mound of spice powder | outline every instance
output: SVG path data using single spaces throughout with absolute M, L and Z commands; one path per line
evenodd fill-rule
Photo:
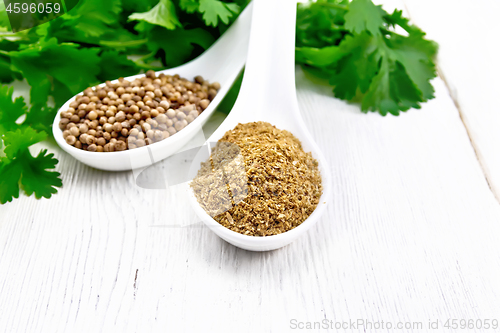
M 281 130 L 266 122 L 252 122 L 254 123 L 239 124 L 232 130 L 226 132 L 213 149 L 209 161 L 203 163 L 195 179 L 191 182 L 191 186 L 199 203 L 205 211 L 224 227 L 239 233 L 252 236 L 267 236 L 279 234 L 291 230 L 305 221 L 318 205 L 322 190 L 321 178 L 317 162 L 310 153 L 304 152 L 300 141 L 292 134 L 285 130 Z

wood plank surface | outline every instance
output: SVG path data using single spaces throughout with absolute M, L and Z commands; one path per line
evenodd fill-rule
M 438 42 L 440 46 L 438 58 L 440 75 L 445 79 L 452 97 L 458 108 L 490 186 L 500 203 L 500 104 L 498 100 L 500 89 L 500 60 L 498 62 L 500 26 L 498 22 L 498 13 L 500 13 L 500 2 L 492 0 L 467 1 L 459 0 L 453 2 L 440 0 L 404 0 L 407 9 L 410 14 L 412 21 L 428 33 L 428 37 Z
M 293 332 L 293 322 L 315 322 L 326 319 L 342 323 L 361 320 L 419 325 L 412 328 L 377 330 L 359 326 L 339 331 L 428 332 L 430 322 L 440 321 L 438 332 L 467 332 L 443 328 L 446 319 L 500 319 L 500 248 L 497 243 L 500 232 L 500 205 L 490 188 L 496 186 L 495 155 L 489 154 L 498 142 L 492 130 L 495 117 L 491 112 L 473 111 L 480 105 L 495 107 L 464 84 L 463 71 L 455 68 L 444 41 L 442 45 L 439 66 L 446 80 L 435 79 L 436 99 L 424 104 L 421 110 L 411 110 L 398 117 L 361 113 L 358 107 L 333 98 L 330 89 L 307 80 L 302 71 L 297 68 L 297 92 L 303 119 L 329 162 L 332 179 L 333 197 L 323 218 L 303 237 L 286 247 L 272 252 L 254 253 L 238 249 L 226 243 L 198 222 L 180 186 L 156 189 L 138 186 L 133 172 L 103 172 L 83 165 L 52 144 L 47 144 L 60 160 L 57 168 L 62 174 L 64 186 L 54 198 L 37 200 L 23 196 L 12 203 L 0 206 L 0 332 L 7 332 L 236 332 Z M 405 0 L 411 15 L 434 39 L 442 38 L 434 24 L 424 22 L 438 18 L 409 0 Z M 216 113 L 206 129 L 211 132 L 224 117 Z M 164 172 L 168 164 L 168 159 L 155 165 L 157 172 Z M 447 86 L 459 97 L 460 114 Z M 425 1 L 428 6 L 444 6 L 442 2 Z M 387 6 L 399 6 L 399 1 L 386 1 Z M 482 98 L 478 105 L 472 103 L 476 95 Z M 321 331 L 338 331 L 331 327 Z

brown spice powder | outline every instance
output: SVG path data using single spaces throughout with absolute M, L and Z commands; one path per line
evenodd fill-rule
M 238 233 L 254 236 L 268 236 L 283 233 L 300 225 L 314 210 L 318 204 L 322 191 L 321 178 L 317 162 L 310 153 L 304 152 L 300 142 L 294 135 L 285 130 L 281 130 L 266 122 L 252 122 L 254 123 L 239 124 L 232 130 L 226 132 L 213 149 L 209 161 L 202 164 L 197 176 L 191 183 L 196 198 L 205 211 L 223 226 Z

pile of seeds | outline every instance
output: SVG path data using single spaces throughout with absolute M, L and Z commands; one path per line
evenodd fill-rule
M 203 163 L 196 177 L 190 184 L 199 203 L 205 211 L 223 226 L 238 233 L 254 236 L 267 236 L 279 234 L 290 230 L 301 224 L 315 209 L 322 194 L 322 183 L 317 161 L 310 154 L 303 151 L 300 141 L 288 131 L 278 129 L 267 122 L 256 122 L 252 123 L 239 124 L 232 130 L 226 132 L 213 149 L 209 161 Z
M 140 147 L 160 141 L 173 135 L 185 127 L 201 114 L 215 97 L 221 85 L 216 82 L 210 83 L 198 75 L 193 82 L 176 75 L 172 76 L 161 74 L 157 77 L 154 71 L 147 71 L 146 76 L 130 81 L 121 78 L 115 83 L 107 81 L 104 87 L 88 88 L 71 103 L 66 111 L 61 112 L 61 118 L 59 126 L 67 143 L 79 149 L 95 152 L 104 152 L 121 151 Z

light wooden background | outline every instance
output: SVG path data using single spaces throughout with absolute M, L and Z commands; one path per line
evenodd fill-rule
M 383 1 L 386 9 L 401 8 L 434 39 L 440 43 L 439 65 L 440 77 L 433 81 L 437 96 L 420 110 L 412 110 L 398 117 L 361 114 L 358 107 L 333 98 L 329 88 L 312 84 L 297 68 L 297 91 L 303 118 L 331 165 L 333 197 L 323 218 L 308 234 L 285 248 L 265 253 L 252 253 L 230 246 L 198 223 L 179 187 L 155 190 L 138 187 L 131 172 L 103 172 L 86 167 L 53 146 L 60 161 L 57 167 L 63 176 L 64 187 L 51 200 L 24 197 L 0 207 L 0 332 L 226 332 L 292 332 L 290 321 L 319 321 L 326 318 L 338 322 L 361 319 L 377 322 L 423 322 L 425 332 L 429 321 L 439 320 L 440 332 L 452 332 L 441 327 L 447 319 L 500 319 L 500 112 L 497 100 L 500 93 L 498 51 L 500 29 L 498 23 L 499 1 L 406 0 L 402 1 Z M 211 129 L 221 121 L 220 113 L 211 120 Z

